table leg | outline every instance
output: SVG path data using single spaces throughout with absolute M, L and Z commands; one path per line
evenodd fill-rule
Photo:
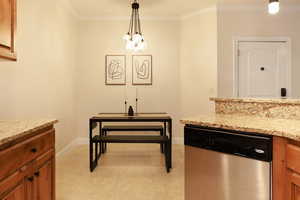
M 103 135 L 102 126 L 102 122 L 99 122 L 99 135 L 101 139 Z M 100 144 L 100 153 L 104 153 L 104 143 L 102 142 L 98 143 Z
M 164 134 L 163 132 L 164 136 L 167 136 L 167 124 L 165 120 L 164 122 Z M 164 150 L 168 149 L 167 148 L 166 144 L 164 144 Z
M 92 133 L 93 127 L 93 122 L 91 119 L 89 122 L 89 142 L 90 148 L 89 146 L 90 160 L 90 171 L 92 172 L 94 169 L 93 152 L 93 143 L 92 139 L 93 135 Z
M 169 146 L 170 144 L 169 151 L 170 149 L 169 156 L 169 167 L 172 168 L 172 119 L 169 119 L 168 124 L 170 139 Z
M 160 147 L 161 153 L 164 153 L 164 145 L 166 144 L 162 143 L 161 142 Z M 160 136 L 164 136 L 165 135 L 164 130 L 161 130 L 160 132 Z

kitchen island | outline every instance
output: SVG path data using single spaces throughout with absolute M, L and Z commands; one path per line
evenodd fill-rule
M 272 136 L 273 144 L 272 179 L 272 192 L 273 200 L 295 200 L 300 199 L 300 100 L 291 99 L 238 99 L 212 98 L 211 100 L 215 101 L 216 107 L 215 112 L 208 115 L 189 117 L 183 119 L 180 121 L 188 126 L 197 126 L 203 128 L 210 128 L 218 130 L 232 131 L 241 134 L 251 133 Z
M 55 200 L 55 135 L 54 124 L 58 122 L 57 120 L 22 120 L 18 121 L 0 121 L 0 199 L 9 200 L 38 199 L 42 199 Z

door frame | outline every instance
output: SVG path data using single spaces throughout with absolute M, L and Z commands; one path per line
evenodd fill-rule
M 233 60 L 234 66 L 233 72 L 234 82 L 233 93 L 235 97 L 239 97 L 239 43 L 242 42 L 285 42 L 287 45 L 288 62 L 287 65 L 287 77 L 288 82 L 287 85 L 287 97 L 291 97 L 292 91 L 292 80 L 291 76 L 292 70 L 292 64 L 291 51 L 292 53 L 291 44 L 291 38 L 287 37 L 258 37 L 252 36 L 254 37 L 234 37 L 233 40 Z

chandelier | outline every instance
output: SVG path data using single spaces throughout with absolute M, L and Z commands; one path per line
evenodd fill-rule
M 126 39 L 126 49 L 135 51 L 144 50 L 146 47 L 146 43 L 142 34 L 141 25 L 139 15 L 139 2 L 138 4 L 137 0 L 134 0 L 134 1 L 132 4 L 132 11 L 130 23 L 128 32 L 123 38 L 125 41 Z

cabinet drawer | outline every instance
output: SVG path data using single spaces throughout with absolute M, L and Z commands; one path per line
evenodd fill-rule
M 0 180 L 12 173 L 22 166 L 36 158 L 52 148 L 54 148 L 54 129 L 41 134 L 40 134 L 25 141 L 21 143 L 15 145 L 5 150 L 1 151 L 0 152 L 0 164 L 1 168 L 0 173 Z
M 286 149 L 286 153 L 287 167 L 295 172 L 300 173 L 300 147 L 297 146 L 292 144 L 288 144 Z
M 23 182 L 24 178 L 24 172 L 21 170 L 19 170 L 12 175 L 0 182 L 0 199 L 2 200 L 2 196 L 7 193 L 15 187 L 22 182 Z

